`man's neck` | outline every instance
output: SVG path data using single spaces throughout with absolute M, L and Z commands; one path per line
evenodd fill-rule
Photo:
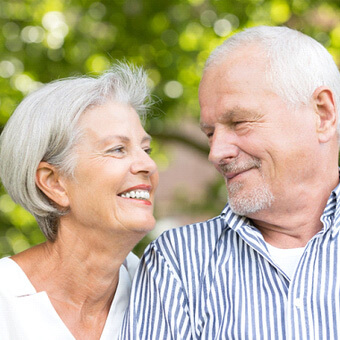
M 312 237 L 322 229 L 323 225 L 320 219 L 325 209 L 327 202 L 332 191 L 340 181 L 337 177 L 337 182 L 329 185 L 329 189 L 318 192 L 311 190 L 305 195 L 296 195 L 291 202 L 287 201 L 284 207 L 279 207 L 274 202 L 273 206 L 265 211 L 261 211 L 249 217 L 262 234 L 266 242 L 279 248 L 293 248 L 304 247 Z M 299 200 L 295 199 L 299 196 Z
M 286 249 L 293 248 L 298 248 L 306 246 L 309 240 L 322 229 L 322 224 L 320 220 L 316 223 L 297 224 L 294 226 L 282 225 L 284 226 L 275 225 L 261 221 L 253 220 L 254 224 L 260 231 L 263 236 L 265 241 L 274 246 L 278 248 Z

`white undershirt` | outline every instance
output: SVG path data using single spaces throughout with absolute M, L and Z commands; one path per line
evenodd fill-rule
M 273 246 L 268 243 L 266 243 L 268 250 L 274 261 L 287 275 L 290 279 L 292 278 L 295 272 L 301 257 L 303 253 L 305 248 L 304 247 L 300 248 L 283 249 L 279 248 Z

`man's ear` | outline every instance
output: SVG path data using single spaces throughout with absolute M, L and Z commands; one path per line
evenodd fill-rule
M 322 143 L 328 142 L 331 138 L 337 135 L 337 122 L 338 120 L 334 96 L 333 92 L 329 88 L 322 86 L 315 90 L 312 97 L 314 102 L 314 109 L 317 116 L 317 132 L 319 136 L 319 141 Z
M 36 184 L 43 193 L 60 207 L 65 208 L 69 207 L 69 200 L 65 186 L 62 176 L 60 176 L 60 172 L 52 165 L 46 162 L 40 162 L 37 169 L 36 174 L 36 178 L 35 180 Z

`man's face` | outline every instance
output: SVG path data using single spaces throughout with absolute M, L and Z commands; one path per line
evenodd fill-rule
M 224 177 L 228 192 L 230 206 L 236 213 L 254 218 L 258 212 L 267 211 L 278 208 L 284 211 L 289 208 L 296 188 L 311 185 L 313 178 L 311 167 L 316 162 L 314 153 L 318 145 L 318 140 L 316 132 L 316 118 L 311 105 L 301 106 L 297 108 L 291 108 L 272 90 L 265 77 L 266 60 L 255 47 L 241 49 L 235 52 L 225 60 L 207 69 L 201 81 L 199 95 L 201 110 L 201 125 L 203 132 L 209 137 L 210 149 L 209 159 Z

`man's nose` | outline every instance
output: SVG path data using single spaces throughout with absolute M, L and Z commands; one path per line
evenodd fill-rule
M 222 127 L 220 128 L 215 128 L 215 130 L 210 143 L 209 161 L 216 165 L 223 163 L 227 163 L 237 157 L 239 153 L 239 149 L 236 143 L 236 137 L 234 133 L 226 128 Z

